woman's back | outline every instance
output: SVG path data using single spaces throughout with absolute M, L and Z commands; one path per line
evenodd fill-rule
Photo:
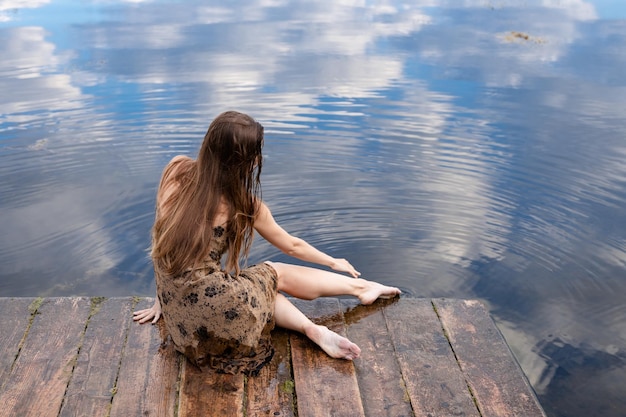
M 235 112 L 224 112 L 212 122 L 205 136 L 196 161 L 181 156 L 173 159 L 164 171 L 159 188 L 156 220 L 153 228 L 152 257 L 159 262 L 162 269 L 173 275 L 178 275 L 188 267 L 199 265 L 206 259 L 214 227 L 228 221 L 229 231 L 226 269 L 239 272 L 239 257 L 247 257 L 254 231 L 254 223 L 260 199 L 260 175 L 262 163 L 263 127 L 247 115 Z

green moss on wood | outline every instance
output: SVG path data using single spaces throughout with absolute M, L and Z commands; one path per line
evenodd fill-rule
M 282 383 L 279 387 L 280 391 L 284 393 L 289 395 L 293 394 L 295 388 L 295 384 L 293 380 L 286 380 L 286 381 Z
M 28 308 L 29 311 L 31 315 L 33 315 L 37 314 L 38 310 L 42 304 L 44 299 L 41 296 L 33 301 L 32 301 Z
M 99 310 L 106 299 L 106 297 L 93 297 L 91 299 L 91 303 L 90 314 L 89 316 L 90 318 L 96 314 Z

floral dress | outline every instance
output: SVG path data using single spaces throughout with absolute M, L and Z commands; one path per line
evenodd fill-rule
M 269 265 L 264 263 L 243 269 L 237 277 L 222 270 L 220 260 L 227 247 L 227 231 L 219 225 L 213 229 L 214 237 L 209 259 L 199 268 L 186 270 L 182 275 L 173 278 L 162 273 L 155 261 L 155 275 L 158 295 L 166 328 L 177 350 L 184 354 L 188 359 L 200 367 L 207 366 L 219 372 L 234 374 L 242 372 L 255 375 L 272 357 L 274 352 L 269 335 L 274 326 L 274 306 L 277 289 L 277 272 Z

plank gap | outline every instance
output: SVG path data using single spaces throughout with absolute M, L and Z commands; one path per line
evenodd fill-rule
M 402 385 L 403 393 L 403 397 L 407 399 L 410 406 L 410 410 L 411 414 L 415 417 L 415 407 L 411 398 L 408 387 L 404 372 L 402 370 L 402 365 L 400 362 L 398 352 L 395 343 L 390 339 L 390 345 L 394 353 L 394 358 L 398 368 L 400 371 L 400 378 Z M 390 333 L 390 329 L 387 321 L 385 317 L 384 309 L 381 309 L 381 313 L 383 317 L 382 321 L 385 327 L 386 331 L 389 336 Z
M 122 323 L 128 327 L 129 331 L 117 379 L 117 391 L 111 406 L 110 416 L 140 416 L 171 417 L 175 415 L 177 397 L 178 383 L 180 377 L 181 357 L 172 346 L 164 345 L 158 330 L 162 324 L 161 320 L 156 325 L 148 324 L 140 325 L 132 320 L 131 305 L 130 300 L 128 306 L 129 312 L 127 320 Z M 133 309 L 148 308 L 154 302 L 154 298 L 135 298 L 136 303 Z
M 394 344 L 392 340 L 390 344 L 394 354 L 394 358 L 398 368 L 400 371 L 400 379 L 402 383 L 402 387 L 404 392 L 404 398 L 407 399 L 410 406 L 410 410 L 413 416 L 416 416 L 415 410 L 417 409 L 418 405 L 414 403 L 410 394 L 409 389 L 407 383 L 405 372 L 399 357 L 400 356 L 395 343 Z M 391 333 L 389 328 L 387 316 L 383 308 L 381 311 L 383 318 L 383 322 L 388 335 Z
M 124 338 L 121 349 L 116 371 L 115 378 L 111 392 L 111 397 L 109 405 L 105 416 L 110 417 L 112 407 L 115 396 L 117 393 L 119 377 L 122 364 L 122 359 L 124 358 L 127 344 L 130 332 L 130 327 L 134 322 L 134 320 L 131 320 L 125 330 Z M 139 301 L 138 297 L 132 297 L 131 305 L 130 309 L 131 315 Z
M 456 363 L 460 370 L 469 393 L 472 400 L 476 409 L 481 417 L 483 417 L 483 414 L 481 408 L 478 403 L 477 399 L 471 387 L 471 385 L 460 363 L 459 358 L 446 328 L 443 323 L 442 318 L 433 299 L 430 300 L 433 309 L 438 319 L 443 334 L 447 341 L 449 345 L 453 355 Z
M 44 300 L 42 297 L 39 297 L 30 304 L 28 308 L 30 312 L 29 322 L 28 323 L 24 333 L 18 345 L 18 348 L 10 368 L 9 373 L 10 374 L 12 373 L 15 365 L 19 357 L 23 347 L 26 339 L 34 321 L 35 317 L 38 313 L 38 309 L 39 309 Z M 5 385 L 3 384 L 1 388 Z
M 243 412 L 243 417 L 247 417 L 248 401 L 248 382 L 249 376 L 245 375 L 243 377 L 243 391 L 241 399 L 241 409 Z
M 85 335 L 91 319 L 98 311 L 101 304 L 105 301 L 105 297 L 90 297 L 90 309 L 89 314 L 86 320 L 85 325 L 82 331 L 77 349 L 74 356 L 71 361 L 72 361 L 72 366 L 62 398 L 59 409 L 59 415 L 64 407 L 68 390 L 72 381 L 79 356 L 84 343 Z
M 292 351 L 291 336 L 288 335 L 286 338 L 287 352 L 289 364 L 289 368 L 291 380 L 294 384 L 292 391 L 292 405 L 293 409 L 294 417 L 299 417 L 298 410 L 298 404 L 297 395 L 295 387 L 295 382 L 294 367 Z M 289 330 L 284 330 L 288 333 L 295 333 Z
M 174 403 L 174 411 L 173 413 L 174 417 L 179 417 L 179 410 L 180 412 L 179 403 L 181 395 L 182 384 L 183 370 L 183 365 L 185 358 L 181 353 L 177 352 L 178 366 L 178 372 L 176 381 L 174 389 L 175 390 Z
M 402 391 L 402 398 L 404 402 L 408 403 L 408 410 L 405 410 L 398 405 L 393 409 L 396 411 L 400 410 L 403 412 L 409 412 L 411 416 L 415 417 L 415 405 L 414 405 L 409 392 L 405 375 L 403 371 L 402 365 L 399 359 L 399 355 L 395 344 L 392 340 L 390 335 L 391 331 L 388 324 L 387 320 L 385 319 L 384 306 L 389 305 L 394 301 L 392 300 L 380 300 L 378 302 L 380 306 L 378 311 L 381 319 L 377 324 L 384 328 L 384 334 L 387 335 L 388 341 L 388 345 L 393 353 L 393 361 L 390 363 L 395 363 L 400 379 L 400 384 Z M 389 406 L 385 404 L 385 411 L 386 407 Z
M 85 323 L 84 327 L 80 336 L 79 342 L 73 358 L 71 359 L 72 365 L 66 384 L 59 408 L 59 416 L 63 410 L 66 399 L 66 396 L 72 380 L 74 376 L 74 372 L 76 368 L 78 360 L 79 355 L 84 342 L 86 331 L 90 320 L 94 313 L 94 300 L 92 297 L 90 300 L 90 311 Z
M 3 318 L 3 322 L 0 325 L 0 348 L 7 354 L 0 357 L 0 391 L 3 389 L 9 376 L 12 372 L 19 358 L 22 347 L 24 344 L 34 320 L 33 311 L 31 307 L 36 299 L 32 298 L 16 298 L 6 299 L 0 298 L 0 314 Z

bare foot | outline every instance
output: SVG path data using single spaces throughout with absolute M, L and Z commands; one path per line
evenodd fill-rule
M 306 329 L 305 334 L 315 343 L 331 357 L 352 360 L 359 357 L 361 351 L 359 347 L 346 338 L 341 336 L 324 326 L 312 324 L 309 328 Z
M 359 294 L 358 297 L 362 304 L 367 305 L 371 304 L 379 298 L 385 299 L 389 299 L 394 297 L 400 294 L 401 290 L 395 287 L 386 286 L 376 282 L 364 280 L 365 286 L 362 293 Z

